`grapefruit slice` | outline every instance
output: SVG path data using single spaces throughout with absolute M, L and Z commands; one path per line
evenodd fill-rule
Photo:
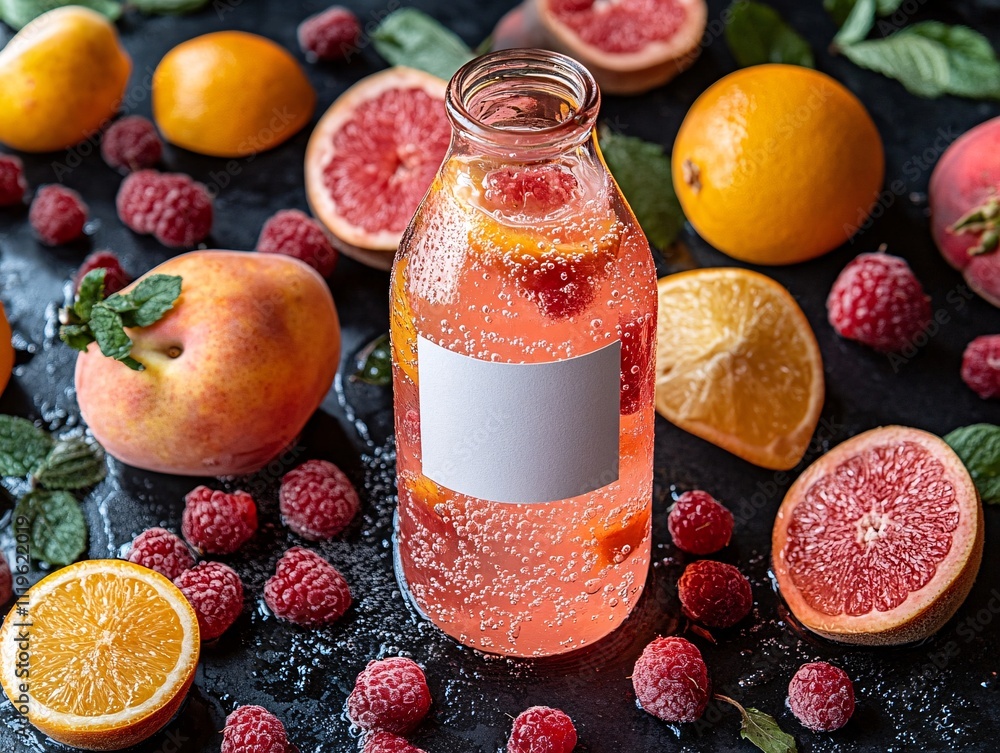
M 306 194 L 313 212 L 328 229 L 338 250 L 372 267 L 389 270 L 402 234 L 434 179 L 450 143 L 451 129 L 444 106 L 446 83 L 430 74 L 404 67 L 395 67 L 362 79 L 337 99 L 319 121 L 309 141 L 305 161 Z
M 921 640 L 935 633 L 953 616 L 970 591 L 981 563 L 984 534 L 983 511 L 974 483 L 958 456 L 939 438 L 922 430 L 893 426 L 871 430 L 842 443 L 810 466 L 790 488 L 776 516 L 772 537 L 773 566 L 780 592 L 795 617 L 809 630 L 837 642 L 864 645 L 895 645 Z

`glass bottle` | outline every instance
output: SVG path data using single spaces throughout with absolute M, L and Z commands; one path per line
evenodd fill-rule
M 503 50 L 470 62 L 451 79 L 445 104 L 454 129 L 450 151 L 403 238 L 392 272 L 392 340 L 399 499 L 396 535 L 397 575 L 421 613 L 462 643 L 490 653 L 529 657 L 557 654 L 590 644 L 619 627 L 636 603 L 646 580 L 650 556 L 656 277 L 648 243 L 602 159 L 594 132 L 601 97 L 592 75 L 578 62 L 547 50 Z

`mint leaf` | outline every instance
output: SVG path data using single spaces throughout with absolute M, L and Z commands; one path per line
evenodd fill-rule
M 69 346 L 81 352 L 86 352 L 90 343 L 95 342 L 89 326 L 84 324 L 68 324 L 61 327 L 59 333 L 60 339 Z
M 744 67 L 767 63 L 785 63 L 815 68 L 815 60 L 808 42 L 786 23 L 777 11 L 765 4 L 743 0 L 738 0 L 730 6 L 730 13 L 725 29 L 725 38 L 730 49 L 739 64 Z
M 459 68 L 474 57 L 472 51 L 459 37 L 423 12 L 410 8 L 403 8 L 392 13 L 386 17 L 372 35 L 372 41 L 377 52 L 390 63 L 419 69 L 446 80 L 450 79 Z
M 199 10 L 207 4 L 209 0 L 131 0 L 131 4 L 144 13 L 149 14 L 174 15 L 188 13 Z
M 34 426 L 33 422 L 17 417 L 0 415 L 0 476 L 28 476 L 35 471 L 52 449 L 53 441 L 48 433 Z
M 358 367 L 353 376 L 354 380 L 378 386 L 387 386 L 391 383 L 392 375 L 391 367 L 392 361 L 391 347 L 389 334 L 387 333 L 377 338 L 362 349 L 358 356 Z
M 141 280 L 128 296 L 136 308 L 132 321 L 128 326 L 143 327 L 149 326 L 162 318 L 174 305 L 181 293 L 182 278 L 178 276 L 158 275 L 152 275 Z
M 844 25 L 851 12 L 858 3 L 858 0 L 824 0 L 824 7 L 833 18 L 839 27 Z M 879 16 L 888 16 L 895 12 L 901 5 L 904 0 L 876 0 L 876 10 Z
M 877 9 L 876 0 L 857 0 L 833 41 L 835 46 L 842 47 L 864 40 L 868 35 L 874 25 Z
M 130 358 L 133 342 L 125 331 L 121 315 L 107 307 L 103 303 L 93 308 L 90 324 L 91 329 L 101 351 L 104 355 L 127 364 L 131 367 L 134 361 Z M 137 370 L 142 370 L 141 364 Z
M 104 448 L 95 441 L 89 441 L 81 436 L 59 440 L 33 475 L 38 484 L 50 490 L 73 490 L 85 488 L 98 483 L 104 479 L 107 471 Z
M 893 14 L 902 4 L 904 0 L 876 0 L 877 7 L 877 11 L 880 16 L 887 16 Z
M 740 734 L 741 738 L 747 740 L 766 753 L 797 753 L 795 738 L 781 730 L 774 718 L 754 708 L 748 708 L 743 712 Z
M 18 501 L 13 514 L 19 528 L 26 528 L 30 530 L 32 556 L 51 565 L 62 566 L 69 565 L 80 557 L 86 547 L 87 535 L 86 523 L 77 501 L 69 492 L 36 490 L 27 494 Z
M 0 19 L 18 31 L 39 16 L 50 10 L 67 5 L 76 5 L 89 8 L 107 17 L 110 21 L 116 21 L 122 14 L 122 5 L 115 0 L 0 0 Z
M 682 209 L 674 191 L 669 156 L 661 145 L 647 142 L 635 137 L 624 136 L 602 128 L 599 134 L 599 144 L 607 165 L 650 241 L 662 251 L 673 243 L 685 220 Z
M 83 323 L 89 321 L 93 306 L 100 302 L 104 299 L 105 281 L 107 270 L 103 268 L 98 268 L 89 272 L 81 282 L 73 308 L 76 315 Z
M 944 441 L 955 451 L 967 468 L 975 484 L 984 503 L 993 504 L 1000 504 L 1000 426 L 982 423 L 959 428 L 944 436 Z

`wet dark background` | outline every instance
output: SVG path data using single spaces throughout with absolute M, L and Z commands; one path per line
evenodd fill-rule
M 431 753 L 494 753 L 504 746 L 512 717 L 531 704 L 560 706 L 576 720 L 582 753 L 753 750 L 737 737 L 738 719 L 733 709 L 711 707 L 702 722 L 678 730 L 638 711 L 628 676 L 641 648 L 654 636 L 679 630 L 675 582 L 686 561 L 669 543 L 664 516 L 672 496 L 688 488 L 703 487 L 731 506 L 738 520 L 734 542 L 722 555 L 751 576 L 756 602 L 753 616 L 711 645 L 698 638 L 717 689 L 774 715 L 805 751 L 995 750 L 1000 734 L 1000 551 L 1000 510 L 986 510 L 987 545 L 980 577 L 967 603 L 939 635 L 919 647 L 849 651 L 800 634 L 785 618 L 767 576 L 771 522 L 790 480 L 823 450 L 865 429 L 894 422 L 942 433 L 974 421 L 1000 422 L 1000 406 L 980 401 L 959 379 L 961 351 L 975 335 L 1000 332 L 1000 312 L 973 296 L 934 250 L 927 227 L 924 194 L 931 169 L 945 146 L 966 129 L 1000 113 L 997 104 L 914 98 L 899 85 L 830 55 L 826 48 L 836 29 L 817 0 L 771 2 L 812 42 L 820 67 L 860 95 L 880 128 L 887 149 L 887 186 L 898 180 L 905 189 L 885 194 L 881 215 L 852 244 L 811 263 L 768 271 L 796 295 L 816 331 L 826 365 L 827 400 L 814 444 L 801 467 L 786 475 L 753 467 L 657 418 L 653 571 L 645 599 L 624 628 L 600 645 L 570 656 L 532 663 L 490 658 L 455 644 L 410 612 L 393 579 L 390 535 L 394 497 L 390 391 L 349 381 L 356 351 L 387 329 L 387 276 L 344 259 L 330 281 L 345 328 L 342 377 L 304 433 L 291 466 L 309 457 L 329 458 L 349 471 L 362 491 L 364 511 L 346 535 L 317 548 L 347 574 L 357 601 L 339 624 L 313 633 L 275 621 L 259 603 L 263 583 L 282 552 L 298 541 L 279 524 L 275 489 L 285 467 L 280 463 L 249 479 L 208 484 L 249 489 L 261 505 L 262 531 L 239 555 L 228 559 L 248 586 L 245 613 L 218 645 L 205 648 L 195 690 L 178 719 L 136 753 L 218 752 L 224 716 L 238 704 L 262 703 L 280 716 L 303 753 L 352 751 L 358 746 L 342 713 L 357 672 L 372 658 L 406 653 L 427 666 L 436 708 L 414 739 Z M 120 178 L 87 146 L 68 153 L 29 156 L 24 160 L 32 187 L 58 179 L 84 194 L 93 216 L 89 240 L 55 250 L 41 246 L 30 235 L 24 210 L 0 211 L 0 296 L 13 323 L 19 356 L 14 379 L 0 400 L 0 410 L 40 420 L 54 430 L 79 424 L 72 384 L 74 353 L 54 340 L 54 315 L 70 274 L 91 249 L 107 246 L 122 255 L 130 272 L 140 274 L 171 255 L 150 238 L 132 235 L 116 219 L 113 201 Z M 836 337 L 825 320 L 824 297 L 847 260 L 882 243 L 911 262 L 945 323 L 913 357 L 899 363 Z M 226 173 L 224 162 L 170 148 L 165 167 L 190 173 L 219 191 L 211 247 L 251 250 L 262 222 L 278 208 L 305 207 L 301 165 L 308 132 L 275 150 L 240 162 L 238 174 Z M 127 109 L 149 115 L 149 78 L 160 57 L 178 42 L 211 30 L 234 28 L 260 32 L 297 51 L 294 27 L 324 1 L 216 0 L 200 13 L 182 18 L 127 17 L 119 26 L 135 64 Z M 110 478 L 86 497 L 91 557 L 118 556 L 134 535 L 152 524 L 178 528 L 184 494 L 200 481 L 145 473 L 113 462 Z M 709 42 L 696 66 L 667 87 L 633 99 L 605 98 L 604 120 L 621 132 L 670 145 L 685 111 L 702 90 L 735 67 L 720 34 L 724 2 L 710 2 Z M 812 734 L 799 726 L 785 706 L 786 683 L 800 663 L 818 658 L 837 662 L 853 676 L 860 702 L 850 725 L 833 735 Z M 905 0 L 903 17 L 967 23 L 984 31 L 1000 47 L 1000 2 Z M 511 2 L 423 0 L 415 1 L 474 45 L 484 38 Z M 368 48 L 348 66 L 307 66 L 323 111 L 349 84 L 384 65 Z M 40 737 L 4 702 L 0 707 L 0 751 L 60 751 L 61 747 Z M 704 245 L 689 229 L 683 236 L 691 252 L 659 260 L 662 272 L 691 265 L 738 265 Z M 367 24 L 399 5 L 398 0 L 345 0 Z M 10 554 L 10 534 L 5 517 L 0 545 Z

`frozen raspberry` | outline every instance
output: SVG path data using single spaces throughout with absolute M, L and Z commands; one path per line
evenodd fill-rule
M 13 592 L 12 573 L 8 561 L 2 552 L 0 552 L 0 605 L 5 604 L 12 598 Z
M 652 411 L 653 386 L 654 382 L 654 358 L 656 330 L 656 314 L 649 314 L 637 319 L 622 324 L 621 341 L 621 364 L 620 409 L 622 415 L 632 415 L 642 408 Z
M 732 513 L 706 492 L 697 490 L 683 492 L 670 510 L 668 517 L 668 528 L 674 544 L 683 551 L 697 555 L 705 555 L 715 553 L 729 544 L 735 522 Z
M 54 246 L 68 243 L 82 236 L 88 216 L 88 208 L 78 193 L 57 183 L 39 188 L 32 202 L 29 211 L 29 221 L 37 236 L 44 244 Z
M 901 351 L 911 344 L 931 324 L 932 314 L 929 299 L 918 280 L 904 259 L 884 253 L 868 253 L 859 255 L 844 268 L 834 283 L 827 300 L 828 317 L 831 324 L 840 336 L 857 341 L 883 352 Z
M 126 177 L 119 190 L 116 201 L 119 216 L 123 223 L 135 232 L 142 234 L 152 234 L 164 245 L 172 247 L 191 247 L 202 241 L 210 232 L 213 216 L 212 201 L 205 186 L 182 174 L 161 173 L 151 170 L 141 170 Z
M 131 279 L 116 255 L 109 251 L 103 250 L 88 255 L 74 276 L 74 289 L 78 290 L 82 281 L 87 274 L 96 269 L 105 269 L 104 296 L 106 297 L 121 290 L 130 283 Z
M 688 565 L 678 582 L 678 592 L 684 614 L 690 619 L 709 627 L 724 628 L 733 626 L 749 614 L 752 606 L 752 594 L 749 582 L 735 566 L 710 560 L 699 560 Z
M 257 706 L 242 706 L 229 715 L 226 721 L 221 753 L 289 753 L 295 749 L 288 740 L 285 728 L 280 720 L 264 708 Z
M 574 199 L 578 186 L 578 182 L 574 175 L 565 168 L 554 165 L 535 167 L 503 168 L 491 171 L 484 179 L 484 198 L 493 205 L 510 211 L 546 214 L 563 207 Z
M 647 645 L 635 666 L 632 677 L 633 685 L 640 704 L 645 711 L 663 720 L 676 723 L 696 721 L 703 713 L 710 697 L 710 682 L 706 666 L 698 648 L 684 638 L 676 637 L 658 638 Z
M 965 349 L 962 360 L 961 375 L 964 382 L 977 394 L 983 399 L 988 399 L 1000 397 L 1000 335 L 989 335 L 976 338 Z
M 414 729 L 428 714 L 432 701 L 423 670 L 411 659 L 396 657 L 371 662 L 358 676 L 354 687 L 347 701 L 348 716 L 355 725 L 369 731 L 382 731 L 403 735 Z
M 347 476 L 335 464 L 322 460 L 310 460 L 285 475 L 282 480 L 279 497 L 281 514 L 286 525 L 302 537 L 312 541 L 330 539 L 347 527 L 360 508 L 360 503 L 357 493 Z
M 507 753 L 571 753 L 577 742 L 577 734 L 571 718 L 561 710 L 536 705 L 524 711 L 514 720 L 512 732 L 507 745 Z
M 283 254 L 297 258 L 313 267 L 324 277 L 328 277 L 333 271 L 339 256 L 322 227 L 314 220 L 300 210 L 281 210 L 266 221 L 261 232 L 257 245 L 257 252 Z
M 156 571 L 172 581 L 195 565 L 195 559 L 187 545 L 176 535 L 162 528 L 147 529 L 133 540 L 127 559 L 132 562 Z
M 345 613 L 351 604 L 352 598 L 348 584 L 339 571 L 315 552 L 301 547 L 293 547 L 284 554 L 277 564 L 275 575 L 270 578 L 265 585 L 264 593 L 267 606 L 280 618 L 299 625 L 313 627 L 335 622 Z
M 163 144 L 152 122 L 140 116 L 127 116 L 113 123 L 103 135 L 101 143 L 101 154 L 106 163 L 113 168 L 125 173 L 150 168 L 157 164 L 162 156 Z
M 202 641 L 210 641 L 216 639 L 229 629 L 242 612 L 244 597 L 243 585 L 239 575 L 231 568 L 219 562 L 204 562 L 182 573 L 174 582 L 194 608 L 196 612 Z
M 426 753 L 413 745 L 403 738 L 391 733 L 385 732 L 377 732 L 367 738 L 364 746 L 363 753 Z
M 24 176 L 22 163 L 20 159 L 12 155 L 0 154 L 0 207 L 20 204 L 27 189 L 27 183 Z
M 297 34 L 300 46 L 307 59 L 313 62 L 318 60 L 327 61 L 347 60 L 357 50 L 361 32 L 360 22 L 354 13 L 344 7 L 334 6 L 322 12 L 308 18 L 299 25 Z
M 788 695 L 789 706 L 796 717 L 805 727 L 818 731 L 831 731 L 843 727 L 852 716 L 855 706 L 855 698 L 853 684 L 848 675 L 841 669 L 825 662 L 805 663 L 795 674 L 789 684 Z
M 231 554 L 237 550 L 256 533 L 258 523 L 256 506 L 251 496 L 241 490 L 231 494 L 199 486 L 186 495 L 182 523 L 182 532 L 186 540 L 202 552 L 220 555 Z

